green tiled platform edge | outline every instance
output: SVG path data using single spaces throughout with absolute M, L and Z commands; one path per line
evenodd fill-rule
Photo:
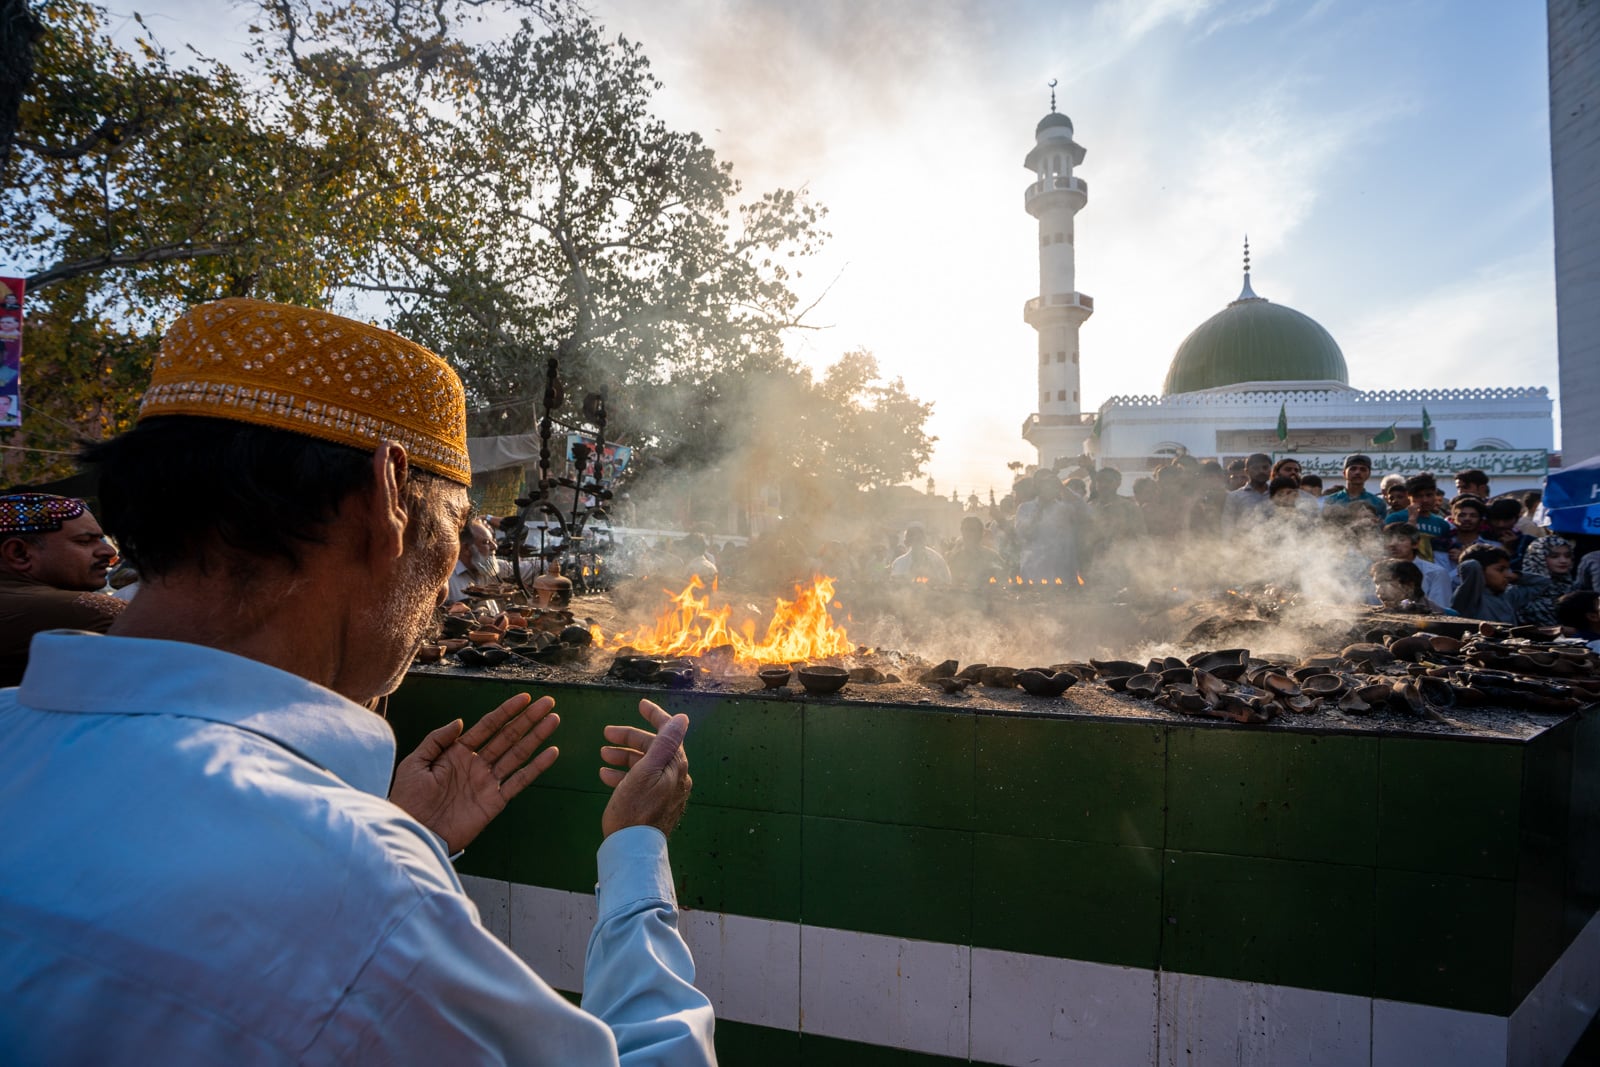
M 549 684 L 561 717 L 559 762 L 476 841 L 459 866 L 463 873 L 573 891 L 591 892 L 605 790 L 596 773 L 603 724 L 633 721 L 641 695 L 688 714 L 693 801 L 671 847 L 680 898 L 689 907 L 789 922 L 1381 998 L 1505 1016 L 1517 1006 L 1600 905 L 1600 714 L 1584 712 L 1524 742 L 1002 715 L 917 707 Z M 402 754 L 433 727 L 457 717 L 473 720 L 528 684 L 415 672 L 389 702 Z

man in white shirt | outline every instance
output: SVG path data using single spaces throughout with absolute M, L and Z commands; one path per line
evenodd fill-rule
M 714 1064 L 711 1004 L 693 987 L 693 963 L 679 933 L 665 842 L 687 803 L 686 718 L 640 702 L 648 727 L 606 726 L 600 778 L 613 791 L 602 816 L 596 925 L 589 943 L 582 1008 L 568 1003 L 482 927 L 448 860 L 555 760 L 553 700 L 514 695 L 468 730 L 460 719 L 441 726 L 396 768 L 391 728 L 369 709 L 398 685 L 443 593 L 469 512 L 464 391 L 452 369 L 428 350 L 366 324 L 311 310 L 233 298 L 192 309 L 164 337 L 135 428 L 84 453 L 100 476 L 101 517 L 142 576 L 142 590 L 106 636 L 58 630 L 37 636 L 21 688 L 0 691 L 0 739 L 16 771 L 0 782 L 0 1061 L 15 1063 L 174 1064 Z M 190 502 L 224 479 L 230 492 L 198 509 Z
M 459 536 L 460 546 L 456 563 L 448 582 L 446 603 L 456 603 L 466 599 L 468 587 L 492 584 L 499 581 L 500 576 L 496 554 L 496 543 L 493 533 L 485 522 L 474 519 L 465 526 Z
M 918 581 L 948 586 L 951 581 L 949 568 L 941 556 L 926 545 L 926 534 L 922 525 L 913 523 L 905 532 L 906 552 L 894 560 L 890 569 L 891 578 L 901 580 Z

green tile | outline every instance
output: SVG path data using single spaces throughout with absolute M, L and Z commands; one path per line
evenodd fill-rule
M 698 697 L 680 708 L 690 716 L 691 724 L 687 744 L 694 787 L 694 802 L 722 806 L 797 813 L 801 811 L 802 751 L 800 705 L 767 700 Z
M 598 769 L 603 765 L 598 752 L 605 743 L 603 728 L 613 724 L 647 727 L 637 710 L 639 694 L 591 686 L 534 686 L 507 687 L 506 696 L 525 691 L 536 697 L 547 694 L 556 700 L 555 712 L 562 721 L 550 742 L 562 750 L 557 762 L 540 778 L 540 784 L 561 789 L 609 795 L 609 789 L 599 780 Z M 693 775 L 693 749 L 692 740 L 688 742 Z
M 1567 883 L 1565 898 L 1566 936 L 1572 938 L 1585 926 L 1600 907 L 1600 712 L 1589 710 L 1575 717 L 1573 742 L 1571 798 L 1568 808 Z
M 1518 1004 L 1541 980 L 1572 942 L 1567 932 L 1564 911 L 1564 856 L 1556 848 L 1540 849 L 1525 847 L 1520 861 L 1515 889 L 1515 922 L 1513 944 L 1513 1003 Z
M 1166 753 L 1164 729 L 1146 725 L 984 715 L 977 718 L 976 829 L 1017 836 L 1161 847 L 1164 839 Z
M 1371 868 L 1294 861 L 1168 851 L 1163 892 L 1164 922 L 1161 967 L 1172 971 L 1368 996 L 1373 986 L 1373 872 Z
M 1380 790 L 1378 867 L 1507 879 L 1516 877 L 1523 746 L 1439 738 L 1417 739 L 1387 737 L 1380 740 Z
M 718 1019 L 715 1025 L 715 1043 L 718 1061 L 731 1067 L 742 1064 L 759 1065 L 766 1067 L 802 1067 L 805 1063 L 801 1050 L 801 1036 L 798 1032 Z
M 801 816 L 796 814 L 760 812 L 711 806 L 693 802 L 670 840 L 670 851 L 679 900 L 685 907 L 794 922 L 801 919 Z
M 496 833 L 492 845 L 501 855 L 506 879 L 517 883 L 582 892 L 593 892 L 597 875 L 595 856 L 602 839 L 601 816 L 609 795 L 548 788 L 536 785 L 521 794 L 489 828 Z M 483 838 L 467 851 L 469 856 L 483 844 Z
M 1168 742 L 1167 785 L 1167 847 L 1181 850 L 1370 866 L 1375 862 L 1378 755 L 1376 739 L 1218 728 L 1172 730 Z
M 1162 926 L 1161 857 L 1159 850 L 1097 843 L 1067 842 L 978 834 L 974 836 L 973 942 L 975 946 L 1152 969 L 1158 966 Z
M 1525 746 L 1516 883 L 1516 914 L 1513 997 L 1518 1004 L 1533 988 L 1570 944 L 1564 911 L 1567 874 L 1567 847 L 1569 836 L 1569 807 L 1572 788 L 1573 750 L 1577 721 L 1574 717 L 1530 740 Z
M 1512 994 L 1514 886 L 1508 882 L 1443 874 L 1382 870 L 1377 871 L 1377 976 L 1374 996 L 1463 1010 L 1508 1015 L 1515 1006 Z
M 974 715 L 963 713 L 814 704 L 804 712 L 804 814 L 956 829 L 965 829 L 973 825 L 975 740 Z
M 805 924 L 966 945 L 971 932 L 972 890 L 972 834 L 958 831 L 808 817 L 803 820 L 802 910 Z

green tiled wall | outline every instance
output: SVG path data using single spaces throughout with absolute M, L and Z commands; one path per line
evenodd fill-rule
M 462 872 L 569 890 L 591 891 L 605 790 L 596 773 L 602 725 L 635 720 L 641 695 L 688 714 L 693 802 L 671 845 L 680 898 L 690 907 L 896 936 L 1302 987 L 1507 1015 L 1541 977 L 1600 902 L 1600 721 L 1592 712 L 1521 742 L 986 714 L 931 708 L 581 686 L 548 686 L 559 703 L 561 760 L 467 851 Z M 436 725 L 458 716 L 471 721 L 522 688 L 492 679 L 416 674 L 389 702 L 402 753 Z

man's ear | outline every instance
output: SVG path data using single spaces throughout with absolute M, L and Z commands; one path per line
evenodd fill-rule
M 12 537 L 0 543 L 0 562 L 10 569 L 17 572 L 25 572 L 30 568 L 33 561 L 32 546 L 20 537 Z
M 371 534 L 373 548 L 380 558 L 398 559 L 404 552 L 408 513 L 404 490 L 410 478 L 408 457 L 403 447 L 391 442 L 383 442 L 373 455 L 374 486 L 372 492 Z

